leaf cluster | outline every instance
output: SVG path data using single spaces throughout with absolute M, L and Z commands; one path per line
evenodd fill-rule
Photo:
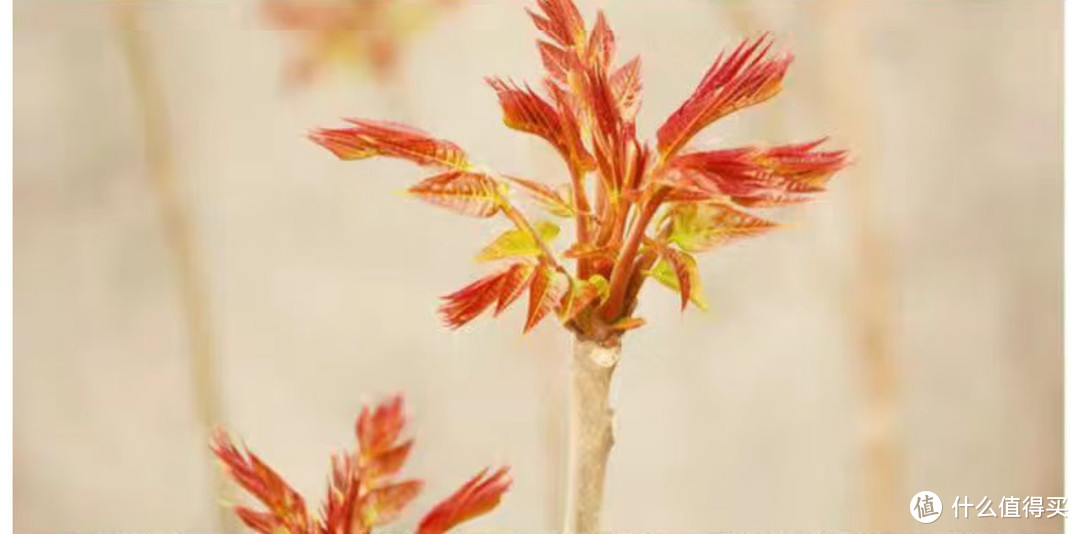
M 214 436 L 211 447 L 230 477 L 263 505 L 263 510 L 237 505 L 233 509 L 242 522 L 261 534 L 370 534 L 374 528 L 392 522 L 421 491 L 423 483 L 417 479 L 400 480 L 398 476 L 412 448 L 413 440 L 400 438 L 406 423 L 401 397 L 396 397 L 373 408 L 364 408 L 355 423 L 357 446 L 352 452 L 332 456 L 329 485 L 320 516 L 310 514 L 304 499 L 274 470 L 251 451 L 238 449 L 221 429 Z M 507 467 L 490 472 L 486 469 L 474 476 L 449 497 L 440 502 L 425 515 L 416 529 L 416 534 L 442 534 L 455 526 L 496 508 L 511 482 Z
M 538 0 L 538 11 L 528 13 L 543 37 L 537 44 L 545 74 L 536 89 L 526 83 L 489 77 L 508 127 L 544 139 L 566 162 L 568 181 L 556 187 L 534 180 L 503 175 L 474 164 L 460 146 L 407 126 L 372 120 L 350 120 L 350 127 L 314 130 L 310 138 L 345 161 L 379 156 L 408 160 L 436 173 L 410 188 L 410 193 L 437 206 L 475 217 L 504 216 L 513 226 L 481 251 L 477 259 L 502 263 L 494 272 L 446 296 L 440 311 L 446 324 L 455 329 L 493 308 L 496 316 L 527 294 L 526 332 L 552 314 L 574 331 L 594 339 L 609 339 L 644 323 L 633 315 L 640 286 L 650 277 L 677 291 L 684 309 L 690 302 L 705 308 L 695 255 L 742 238 L 764 234 L 779 225 L 750 211 L 804 202 L 823 191 L 830 178 L 848 163 L 846 151 L 820 149 L 825 139 L 806 143 L 715 149 L 689 149 L 690 142 L 705 128 L 734 112 L 766 101 L 778 93 L 793 56 L 774 51 L 769 35 L 741 42 L 733 51 L 719 56 L 690 95 L 657 130 L 653 146 L 638 136 L 636 122 L 643 86 L 640 56 L 616 62 L 616 38 L 602 11 L 590 28 L 571 0 Z M 524 196 L 556 219 L 574 227 L 574 242 L 558 255 L 549 246 L 560 227 L 552 220 L 529 221 L 514 203 L 517 195 Z

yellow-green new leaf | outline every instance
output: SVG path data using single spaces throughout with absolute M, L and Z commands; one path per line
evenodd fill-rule
M 536 242 L 531 232 L 519 229 L 503 232 L 497 239 L 482 250 L 475 260 L 484 262 L 512 258 L 522 258 L 539 256 L 543 253 L 540 245 Z M 560 231 L 559 226 L 548 221 L 541 221 L 536 226 L 536 231 L 545 243 L 549 243 L 557 237 Z
M 609 290 L 609 282 L 601 275 L 595 274 L 586 281 L 582 281 L 576 278 L 571 281 L 571 285 L 560 305 L 560 318 L 564 323 L 575 319 L 590 304 L 606 297 Z
M 688 254 L 674 249 L 667 248 L 663 251 L 660 261 L 647 273 L 663 285 L 680 293 L 683 309 L 689 301 L 704 312 L 708 307 L 703 295 L 699 272 L 694 258 Z
M 688 252 L 702 252 L 740 238 L 755 236 L 772 230 L 779 226 L 777 223 L 756 216 L 723 203 L 685 203 L 672 206 L 665 219 L 671 222 L 671 233 L 668 240 Z
M 611 325 L 611 329 L 621 332 L 626 332 L 640 328 L 647 323 L 644 319 L 636 317 L 624 317 Z

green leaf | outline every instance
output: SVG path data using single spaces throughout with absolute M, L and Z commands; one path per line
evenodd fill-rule
M 702 252 L 738 239 L 759 235 L 776 228 L 778 224 L 722 203 L 684 203 L 674 205 L 665 216 L 664 220 L 670 220 L 671 230 L 669 240 L 687 252 Z
M 571 279 L 570 290 L 565 294 L 560 306 L 560 317 L 564 323 L 574 319 L 584 311 L 592 302 L 606 300 L 609 290 L 609 283 L 602 275 L 594 274 L 586 282 L 575 278 Z
M 497 239 L 482 250 L 475 259 L 480 262 L 485 262 L 511 258 L 522 258 L 539 256 L 542 252 L 541 248 L 536 242 L 531 233 L 525 230 L 515 229 L 503 233 Z M 550 221 L 542 221 L 536 224 L 536 231 L 545 243 L 549 243 L 557 237 L 560 231 L 560 227 Z
M 612 329 L 622 332 L 626 332 L 632 330 L 637 329 L 645 325 L 645 319 L 634 317 L 624 317 L 611 325 Z
M 686 295 L 686 298 L 702 311 L 707 311 L 708 306 L 704 298 L 697 265 L 692 256 L 678 251 L 671 251 L 675 254 L 665 254 L 647 274 L 655 279 L 666 287 Z M 684 289 L 680 279 L 686 280 L 688 287 Z

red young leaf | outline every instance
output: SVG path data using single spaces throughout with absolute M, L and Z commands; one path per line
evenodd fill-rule
M 516 263 L 501 271 L 489 275 L 449 295 L 442 297 L 446 301 L 439 309 L 445 325 L 453 329 L 460 328 L 477 317 L 498 301 L 506 300 L 504 308 L 517 296 L 503 294 L 504 283 L 509 279 L 516 279 L 521 273 Z
M 367 477 L 374 479 L 381 478 L 395 474 L 399 471 L 407 460 L 413 444 L 413 440 L 409 440 L 399 445 L 389 449 L 370 459 L 365 467 L 365 473 Z
M 470 165 L 466 154 L 460 147 L 449 141 L 434 138 L 421 130 L 391 122 L 351 119 L 346 119 L 355 127 L 338 129 L 317 129 L 309 135 L 310 139 L 326 148 L 343 160 L 355 160 L 378 156 L 382 156 L 409 160 L 421 165 L 463 170 L 468 169 Z
M 733 203 L 746 208 L 769 208 L 785 206 L 809 202 L 814 198 L 805 194 L 790 193 L 779 191 L 763 191 L 750 196 L 740 196 L 730 197 Z
M 669 247 L 661 247 L 659 251 L 663 259 L 670 265 L 673 270 L 678 282 L 678 289 L 681 299 L 681 306 L 684 311 L 694 295 L 696 288 L 700 283 L 696 262 L 693 257 L 685 253 Z
M 566 84 L 568 80 L 568 72 L 572 59 L 569 52 L 563 48 L 546 41 L 540 40 L 537 43 L 543 65 L 551 78 L 561 83 Z
M 260 0 L 264 17 L 272 28 L 297 41 L 295 54 L 286 67 L 286 80 L 292 84 L 312 82 L 316 75 L 337 65 L 368 70 L 380 81 L 387 81 L 399 68 L 403 49 L 415 30 L 428 25 L 431 19 L 463 3 L 459 0 L 434 0 L 426 3 L 422 11 L 413 10 L 411 5 L 399 10 L 406 3 L 392 0 L 345 1 L 339 0 Z M 409 24 L 405 27 L 400 24 L 403 11 L 409 11 Z
M 452 171 L 425 179 L 408 190 L 412 194 L 432 204 L 465 215 L 484 218 L 491 217 L 499 212 L 505 201 L 497 182 L 485 174 L 460 171 Z
M 292 534 L 306 534 L 313 531 L 313 522 L 309 516 L 303 499 L 288 483 L 258 457 L 249 451 L 242 452 L 237 449 L 222 429 L 214 433 L 210 448 L 221 461 L 230 477 L 267 507 L 268 513 L 259 512 L 245 507 L 235 507 L 236 513 L 248 526 L 265 534 L 277 534 L 278 529 L 283 529 Z
M 238 518 L 246 525 L 254 530 L 263 534 L 275 534 L 281 526 L 278 520 L 274 514 L 265 512 L 260 512 L 241 506 L 235 506 L 233 509 Z
M 365 407 L 357 417 L 354 427 L 357 440 L 357 449 L 354 454 L 333 456 L 330 486 L 324 506 L 323 534 L 363 534 L 369 532 L 372 526 L 388 522 L 398 515 L 402 507 L 419 492 L 422 484 L 418 481 L 395 482 L 388 480 L 400 470 L 412 447 L 412 439 L 398 443 L 406 422 L 402 398 L 396 395 L 374 408 Z
M 576 117 L 557 101 L 558 108 L 554 107 L 529 87 L 520 88 L 511 82 L 505 82 L 496 78 L 488 78 L 488 83 L 495 89 L 504 113 L 504 123 L 510 128 L 539 136 L 553 145 L 567 160 L 580 161 L 588 161 L 588 155 L 582 142 Z
M 537 28 L 543 32 L 556 43 L 566 48 L 572 48 L 584 42 L 585 34 L 584 22 L 579 11 L 571 0 L 538 0 L 538 5 L 541 10 L 541 15 L 527 10 Z
M 355 431 L 359 444 L 361 453 L 366 459 L 379 455 L 392 448 L 395 444 L 405 426 L 405 419 L 402 396 L 398 395 L 377 406 L 375 410 L 365 407 L 357 419 L 355 426 Z
M 536 268 L 530 283 L 529 307 L 524 331 L 527 332 L 534 327 L 557 306 L 568 289 L 568 280 L 566 275 L 546 265 L 541 265 Z
M 821 192 L 830 177 L 847 163 L 847 153 L 843 151 L 814 151 L 825 139 L 816 142 L 760 149 L 751 147 L 689 153 L 674 158 L 670 164 L 673 177 L 664 180 L 677 187 L 705 193 L 714 198 L 729 197 L 739 205 L 768 206 L 804 201 L 809 194 Z
M 722 54 L 712 66 L 689 99 L 668 118 L 658 131 L 658 149 L 663 159 L 676 152 L 698 132 L 716 120 L 737 110 L 763 102 L 777 93 L 792 57 L 788 54 L 772 57 L 768 56 L 771 46 L 766 33 L 751 44 L 748 40 L 744 41 L 726 59 Z
M 320 534 L 351 534 L 355 532 L 363 532 L 365 529 L 361 523 L 364 519 L 357 507 L 358 497 L 362 483 L 362 477 L 355 455 L 332 455 L 331 460 L 331 477 L 323 507 L 323 518 Z
M 530 283 L 535 268 L 532 264 L 524 263 L 518 263 L 511 266 L 504 276 L 502 281 L 498 290 L 498 297 L 494 314 L 497 316 L 501 313 L 521 296 Z
M 673 186 L 705 191 L 716 197 L 747 195 L 758 191 L 764 184 L 762 177 L 766 174 L 754 160 L 755 148 L 740 148 L 683 154 L 671 160 L 669 167 Z
M 617 100 L 612 90 L 607 74 L 599 69 L 594 69 L 587 73 L 586 77 L 589 94 L 588 100 L 595 128 L 594 139 L 599 136 L 605 145 L 615 145 L 629 140 L 624 137 L 628 132 L 624 127 L 625 122 Z M 617 147 L 607 146 L 608 151 Z
M 370 485 L 383 478 L 396 474 L 407 459 L 413 443 L 411 439 L 398 444 L 398 440 L 405 424 L 405 416 L 403 412 L 403 402 L 401 396 L 397 396 L 379 405 L 374 411 L 365 407 L 355 422 L 355 431 L 359 446 L 358 462 L 365 478 Z
M 310 31 L 323 29 L 333 26 L 335 21 L 347 15 L 347 6 L 342 6 L 330 4 L 311 10 L 311 6 L 300 3 L 284 2 L 279 0 L 264 2 L 261 6 L 264 15 L 274 30 L 287 31 L 305 30 Z
M 488 477 L 486 469 L 472 478 L 452 495 L 434 507 L 421 521 L 417 534 L 441 534 L 457 525 L 486 513 L 499 504 L 501 498 L 512 482 L 507 470 L 504 466 Z
M 360 471 L 358 467 L 359 454 L 333 454 L 331 457 L 331 475 L 330 479 L 332 492 L 336 491 L 342 495 L 346 493 L 349 486 L 353 481 L 353 479 L 359 479 Z
M 237 450 L 222 430 L 216 433 L 210 446 L 235 481 L 265 505 L 268 511 L 262 512 L 243 507 L 235 507 L 236 514 L 246 525 L 263 534 L 371 534 L 372 527 L 385 524 L 395 519 L 418 494 L 424 485 L 420 480 L 395 481 L 389 478 L 398 468 L 383 468 L 381 476 L 371 476 L 373 471 L 367 468 L 371 462 L 383 462 L 387 456 L 403 457 L 402 449 L 412 443 L 397 444 L 406 421 L 400 397 L 395 397 L 373 409 L 365 408 L 357 418 L 356 427 L 358 449 L 347 455 L 331 456 L 331 475 L 321 518 L 313 521 L 308 515 L 304 500 L 254 454 Z M 497 505 L 510 483 L 507 468 L 503 468 L 488 479 L 483 479 L 486 470 L 429 513 L 420 527 L 421 532 L 441 533 L 457 524 L 488 511 Z
M 409 480 L 403 482 L 384 485 L 367 492 L 359 502 L 361 515 L 365 518 L 365 524 L 369 526 L 385 525 L 398 517 L 403 509 L 417 497 L 423 487 L 423 483 L 418 480 Z
M 610 77 L 611 90 L 621 112 L 624 121 L 632 121 L 636 116 L 640 108 L 643 83 L 641 76 L 641 61 L 640 56 L 635 56 L 632 60 L 617 69 Z
M 792 191 L 799 189 L 794 185 L 800 185 L 807 189 L 820 189 L 826 184 L 829 178 L 848 164 L 848 152 L 843 150 L 819 151 L 814 150 L 825 142 L 827 137 L 811 142 L 778 146 L 769 148 L 763 151 L 755 158 L 758 164 L 773 174 L 784 178 L 794 186 L 789 187 Z
M 602 11 L 597 12 L 597 18 L 590 35 L 587 47 L 587 54 L 590 66 L 601 68 L 606 72 L 609 69 L 615 54 L 615 36 L 606 19 Z
M 575 138 L 568 140 L 558 111 L 535 92 L 527 86 L 523 90 L 512 83 L 508 83 L 495 78 L 488 78 L 488 83 L 495 89 L 504 112 L 504 123 L 510 128 L 539 136 L 549 142 L 566 157 L 570 157 L 574 149 L 570 146 L 575 140 L 580 143 L 577 133 L 573 132 Z
M 545 84 L 549 94 L 552 98 L 558 111 L 563 133 L 563 137 L 566 141 L 570 156 L 570 162 L 584 173 L 593 170 L 596 165 L 594 158 L 585 147 L 582 138 L 581 117 L 583 113 L 581 104 L 569 93 L 552 80 L 548 79 Z
M 597 67 L 586 73 L 584 81 L 587 96 L 586 100 L 592 124 L 591 130 L 595 156 L 601 179 L 607 187 L 606 191 L 615 193 L 623 182 L 627 167 L 631 159 L 632 149 L 636 144 L 634 124 L 625 120 L 623 112 L 613 93 L 607 74 Z M 598 198 L 597 203 L 606 202 L 607 198 Z
M 519 186 L 527 192 L 531 198 L 547 211 L 552 214 L 561 217 L 573 217 L 576 211 L 567 195 L 563 195 L 551 187 L 541 183 L 524 179 L 506 176 L 504 178 Z
M 669 203 L 687 203 L 709 201 L 716 201 L 716 195 L 700 188 L 688 180 L 668 182 L 668 185 L 672 185 L 677 188 L 672 189 L 664 199 Z

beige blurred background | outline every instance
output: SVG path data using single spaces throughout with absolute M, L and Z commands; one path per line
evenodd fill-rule
M 361 405 L 398 390 L 406 394 L 419 442 L 408 470 L 429 482 L 401 529 L 482 465 L 512 464 L 516 485 L 498 510 L 462 531 L 552 532 L 559 528 L 562 376 L 569 340 L 553 323 L 523 338 L 517 314 L 450 333 L 439 327 L 435 299 L 483 272 L 470 258 L 502 225 L 444 213 L 397 194 L 422 174 L 405 164 L 338 162 L 303 138 L 305 130 L 350 116 L 402 119 L 454 140 L 493 168 L 555 182 L 563 179 L 557 158 L 537 140 L 505 129 L 484 75 L 539 78 L 534 31 L 518 0 L 470 0 L 404 45 L 397 78 L 382 84 L 363 74 L 332 71 L 300 91 L 282 87 L 282 69 L 296 47 L 295 35 L 264 29 L 255 1 L 152 2 L 137 9 L 144 53 L 162 88 L 180 207 L 190 216 L 198 278 L 205 286 L 212 364 L 209 383 L 194 384 L 190 346 L 176 266 L 147 171 L 146 136 L 114 6 L 98 2 L 16 0 L 14 8 L 15 530 L 22 532 L 210 533 L 222 530 L 196 392 L 219 390 L 217 416 L 314 501 L 321 497 L 329 452 L 351 445 L 351 422 Z M 806 140 L 827 133 L 859 158 L 824 200 L 777 214 L 794 225 L 787 231 L 720 250 L 700 260 L 711 312 L 679 312 L 675 295 L 659 287 L 644 291 L 641 309 L 650 326 L 627 337 L 615 388 L 617 442 L 611 458 L 604 525 L 613 532 L 853 529 L 1060 532 L 1060 520 L 952 519 L 952 498 L 1062 495 L 1062 4 L 1056 0 L 755 1 L 581 1 L 586 16 L 603 6 L 620 39 L 620 59 L 642 52 L 646 90 L 639 130 L 650 133 L 689 93 L 714 56 L 748 31 L 768 29 L 797 56 L 783 94 L 769 104 L 725 120 L 708 135 L 726 143 Z M 921 526 L 906 513 L 910 497 L 930 489 L 947 501 L 944 518 Z

